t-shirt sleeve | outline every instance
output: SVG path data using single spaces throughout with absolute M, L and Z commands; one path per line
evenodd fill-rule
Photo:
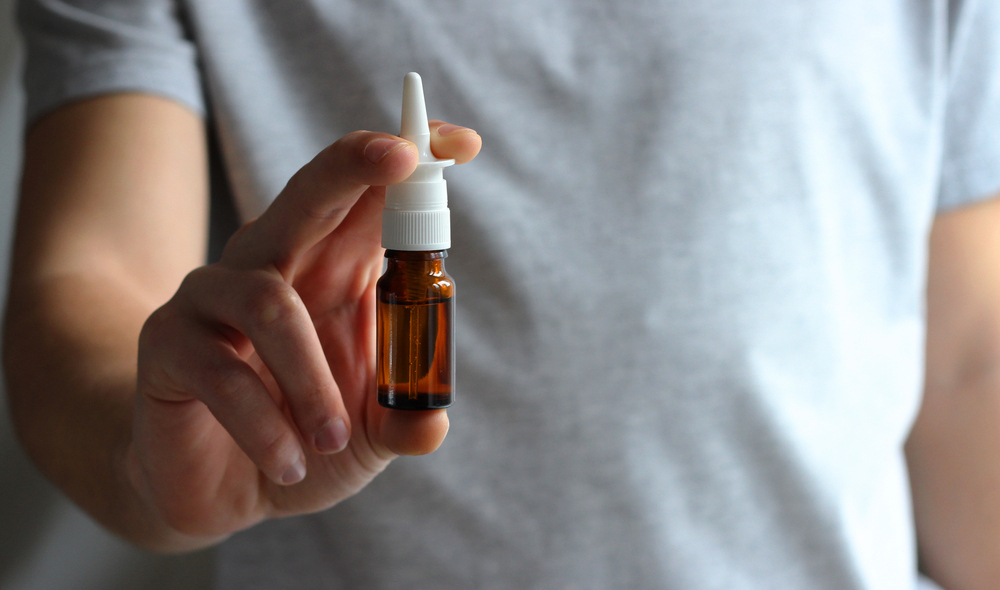
M 944 146 L 938 207 L 945 210 L 975 202 L 1000 193 L 1000 0 L 951 0 L 950 4 L 948 71 L 948 93 L 944 127 Z
M 29 124 L 50 110 L 72 101 L 101 94 L 132 91 L 150 93 L 178 101 L 200 115 L 205 115 L 195 46 L 186 35 L 174 0 L 21 0 L 18 6 L 18 18 L 26 50 L 24 77 L 26 96 L 26 120 Z

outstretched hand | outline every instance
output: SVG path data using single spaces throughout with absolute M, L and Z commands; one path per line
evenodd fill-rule
M 137 391 L 132 442 L 126 455 L 126 469 L 133 486 L 170 528 L 208 543 L 267 518 L 322 510 L 358 492 L 398 455 L 430 453 L 440 445 L 449 429 L 446 411 L 400 412 L 378 406 L 375 396 L 375 284 L 381 270 L 380 221 L 385 186 L 404 180 L 417 165 L 416 146 L 390 134 L 359 131 L 339 139 L 296 173 L 270 207 L 231 238 L 219 262 L 190 272 L 173 298 L 150 316 L 140 335 Z M 466 163 L 477 155 L 482 141 L 473 130 L 433 121 L 431 146 L 436 156 Z

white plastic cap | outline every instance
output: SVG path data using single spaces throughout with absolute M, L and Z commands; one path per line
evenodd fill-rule
M 382 247 L 389 249 L 415 251 L 442 250 L 451 247 L 450 230 L 450 212 L 447 206 L 447 189 L 443 174 L 443 168 L 455 164 L 453 159 L 435 159 L 430 148 L 430 134 L 421 80 L 417 73 L 411 72 L 404 77 L 403 98 L 400 136 L 416 144 L 419 154 L 419 162 L 413 173 L 401 183 L 387 187 L 385 207 L 382 219 Z

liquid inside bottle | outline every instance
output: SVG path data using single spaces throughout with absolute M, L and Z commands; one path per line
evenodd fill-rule
M 387 268 L 377 284 L 377 394 L 380 405 L 394 409 L 423 410 L 449 407 L 454 401 L 454 282 L 444 269 L 445 251 L 406 251 L 386 250 Z

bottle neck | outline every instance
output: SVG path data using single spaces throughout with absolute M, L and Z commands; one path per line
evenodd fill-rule
M 418 272 L 425 274 L 433 274 L 443 272 L 444 268 L 444 260 L 448 255 L 446 250 L 418 251 L 408 251 L 387 249 L 384 254 L 387 261 L 387 270 Z
M 427 260 L 425 261 L 436 260 L 442 260 L 448 256 L 447 250 L 414 251 L 386 249 L 385 254 L 385 258 L 390 259 L 416 261 Z

